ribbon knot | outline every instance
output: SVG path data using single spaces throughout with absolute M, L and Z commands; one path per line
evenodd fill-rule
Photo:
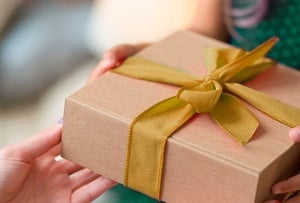
M 197 85 L 190 87 L 184 87 L 179 90 L 177 94 L 177 98 L 182 101 L 184 101 L 192 106 L 194 110 L 198 113 L 203 113 L 210 112 L 215 106 L 219 100 L 220 97 L 223 90 L 222 86 L 215 80 L 214 80 L 206 78 L 204 80 L 200 81 Z
M 274 63 L 270 60 L 263 57 L 277 41 L 277 38 L 272 38 L 249 53 L 239 49 L 208 49 L 205 53 L 206 66 L 209 74 L 200 80 L 195 76 L 186 72 L 138 57 L 133 57 L 129 58 L 113 72 L 140 79 L 176 85 L 181 87 L 175 96 L 166 99 L 154 105 L 143 112 L 135 118 L 131 125 L 129 134 L 128 149 L 124 181 L 125 185 L 149 195 L 155 198 L 159 199 L 160 195 L 160 189 L 162 178 L 165 148 L 168 138 L 197 112 L 198 113 L 208 112 L 211 117 L 231 136 L 240 144 L 245 144 L 251 139 L 259 124 L 257 119 L 239 99 L 242 99 L 272 118 L 289 126 L 294 127 L 300 124 L 300 109 L 277 100 L 263 93 L 240 84 L 262 72 Z
M 223 81 L 221 81 L 221 79 L 216 76 L 212 73 L 211 73 L 207 75 L 206 75 L 203 80 L 206 81 L 212 81 L 213 80 L 217 82 L 221 85 L 223 86 L 222 83 L 223 85 Z

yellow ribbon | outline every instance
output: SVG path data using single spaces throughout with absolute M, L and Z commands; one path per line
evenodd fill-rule
M 277 41 L 277 38 L 272 38 L 249 53 L 239 49 L 232 48 L 226 49 L 207 49 L 205 53 L 206 66 L 208 67 L 208 75 L 201 79 L 182 70 L 165 66 L 158 63 L 134 56 L 127 59 L 121 66 L 114 70 L 114 72 L 124 75 L 140 79 L 181 86 L 176 96 L 164 100 L 146 110 L 142 113 L 132 122 L 129 135 L 127 161 L 124 181 L 125 185 L 142 192 L 159 200 L 164 159 L 165 147 L 168 137 L 188 120 L 196 113 L 209 113 L 215 121 L 237 141 L 241 144 L 245 144 L 251 139 L 259 124 L 257 119 L 233 94 L 238 96 L 269 116 L 289 126 L 293 127 L 300 124 L 300 109 L 281 102 L 258 91 L 249 88 L 239 84 L 251 78 L 260 73 L 273 64 L 272 61 L 263 57 Z

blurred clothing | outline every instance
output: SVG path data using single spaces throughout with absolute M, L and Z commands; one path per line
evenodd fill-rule
M 100 196 L 94 203 L 164 203 L 159 201 L 158 201 L 147 196 L 143 194 L 136 191 L 130 189 L 120 184 L 118 184 L 118 185 L 114 187 Z
M 0 44 L 0 102 L 9 102 L 35 95 L 43 90 L 56 79 L 82 62 L 88 57 L 88 52 L 86 48 L 85 41 L 86 24 L 90 13 L 91 5 L 91 1 L 82 1 L 82 3 L 62 3 L 62 1 L 48 0 L 39 0 L 26 3 L 18 13 L 17 20 L 14 24 L 12 24 Z
M 232 44 L 247 50 L 251 50 L 261 43 L 274 36 L 279 37 L 280 41 L 276 45 L 270 52 L 267 56 L 296 69 L 300 70 L 300 58 L 299 60 L 300 52 L 300 18 L 297 16 L 300 12 L 300 0 L 269 0 L 268 4 L 268 8 L 266 13 L 259 23 L 252 26 L 244 26 L 235 24 L 235 29 L 240 38 L 233 38 Z M 241 5 L 241 1 L 237 0 L 233 1 L 236 10 L 245 11 L 253 5 Z M 244 17 L 244 22 L 249 21 L 252 17 L 249 15 Z M 255 1 L 251 1 L 254 6 L 254 3 L 259 0 Z

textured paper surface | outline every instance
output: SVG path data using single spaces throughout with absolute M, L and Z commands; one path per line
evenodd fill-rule
M 270 188 L 273 183 L 296 172 L 300 153 L 299 147 L 291 142 L 288 137 L 289 128 L 264 115 L 253 108 L 249 107 L 260 121 L 260 126 L 252 141 L 244 146 L 240 146 L 221 129 L 206 115 L 195 116 L 189 123 L 176 132 L 168 142 L 162 193 L 162 200 L 169 202 L 219 202 L 255 202 L 259 203 L 268 198 Z M 107 73 L 91 84 L 68 97 L 66 101 L 64 120 L 63 143 L 63 156 L 121 183 L 123 179 L 126 153 L 128 130 L 131 121 L 141 112 L 155 103 L 176 93 L 177 87 L 138 80 L 111 73 Z M 205 75 L 205 68 L 203 62 L 203 49 L 207 47 L 220 47 L 228 45 L 190 32 L 179 32 L 169 38 L 142 51 L 139 55 L 167 65 L 188 70 L 200 76 Z M 246 83 L 250 87 L 257 89 L 290 104 L 300 106 L 300 97 L 298 88 L 300 87 L 300 73 L 289 68 L 278 65 Z

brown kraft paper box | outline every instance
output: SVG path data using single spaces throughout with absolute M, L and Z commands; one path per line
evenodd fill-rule
M 271 197 L 270 192 L 271 186 L 276 182 L 284 179 L 296 173 L 298 169 L 300 156 L 300 147 L 289 139 L 288 134 L 290 128 L 272 119 L 246 104 L 260 121 L 260 126 L 253 138 L 248 144 L 242 146 L 237 143 L 206 114 L 200 114 L 194 117 L 170 137 L 167 144 L 161 199 L 169 203 L 180 203 L 184 202 L 195 203 L 203 202 L 210 203 L 260 203 Z M 157 102 L 176 94 L 178 87 L 130 78 L 111 72 L 107 72 L 94 82 L 67 97 L 65 104 L 64 123 L 62 142 L 62 156 L 107 177 L 122 183 L 124 174 L 128 132 L 131 121 L 139 114 Z M 187 70 L 198 75 L 201 79 L 206 73 L 203 56 L 203 50 L 207 47 L 229 47 L 226 44 L 188 31 L 181 31 L 158 43 L 148 47 L 137 54 L 143 57 L 170 66 Z M 300 73 L 282 65 L 278 64 L 244 84 L 268 94 L 284 102 L 300 107 Z

